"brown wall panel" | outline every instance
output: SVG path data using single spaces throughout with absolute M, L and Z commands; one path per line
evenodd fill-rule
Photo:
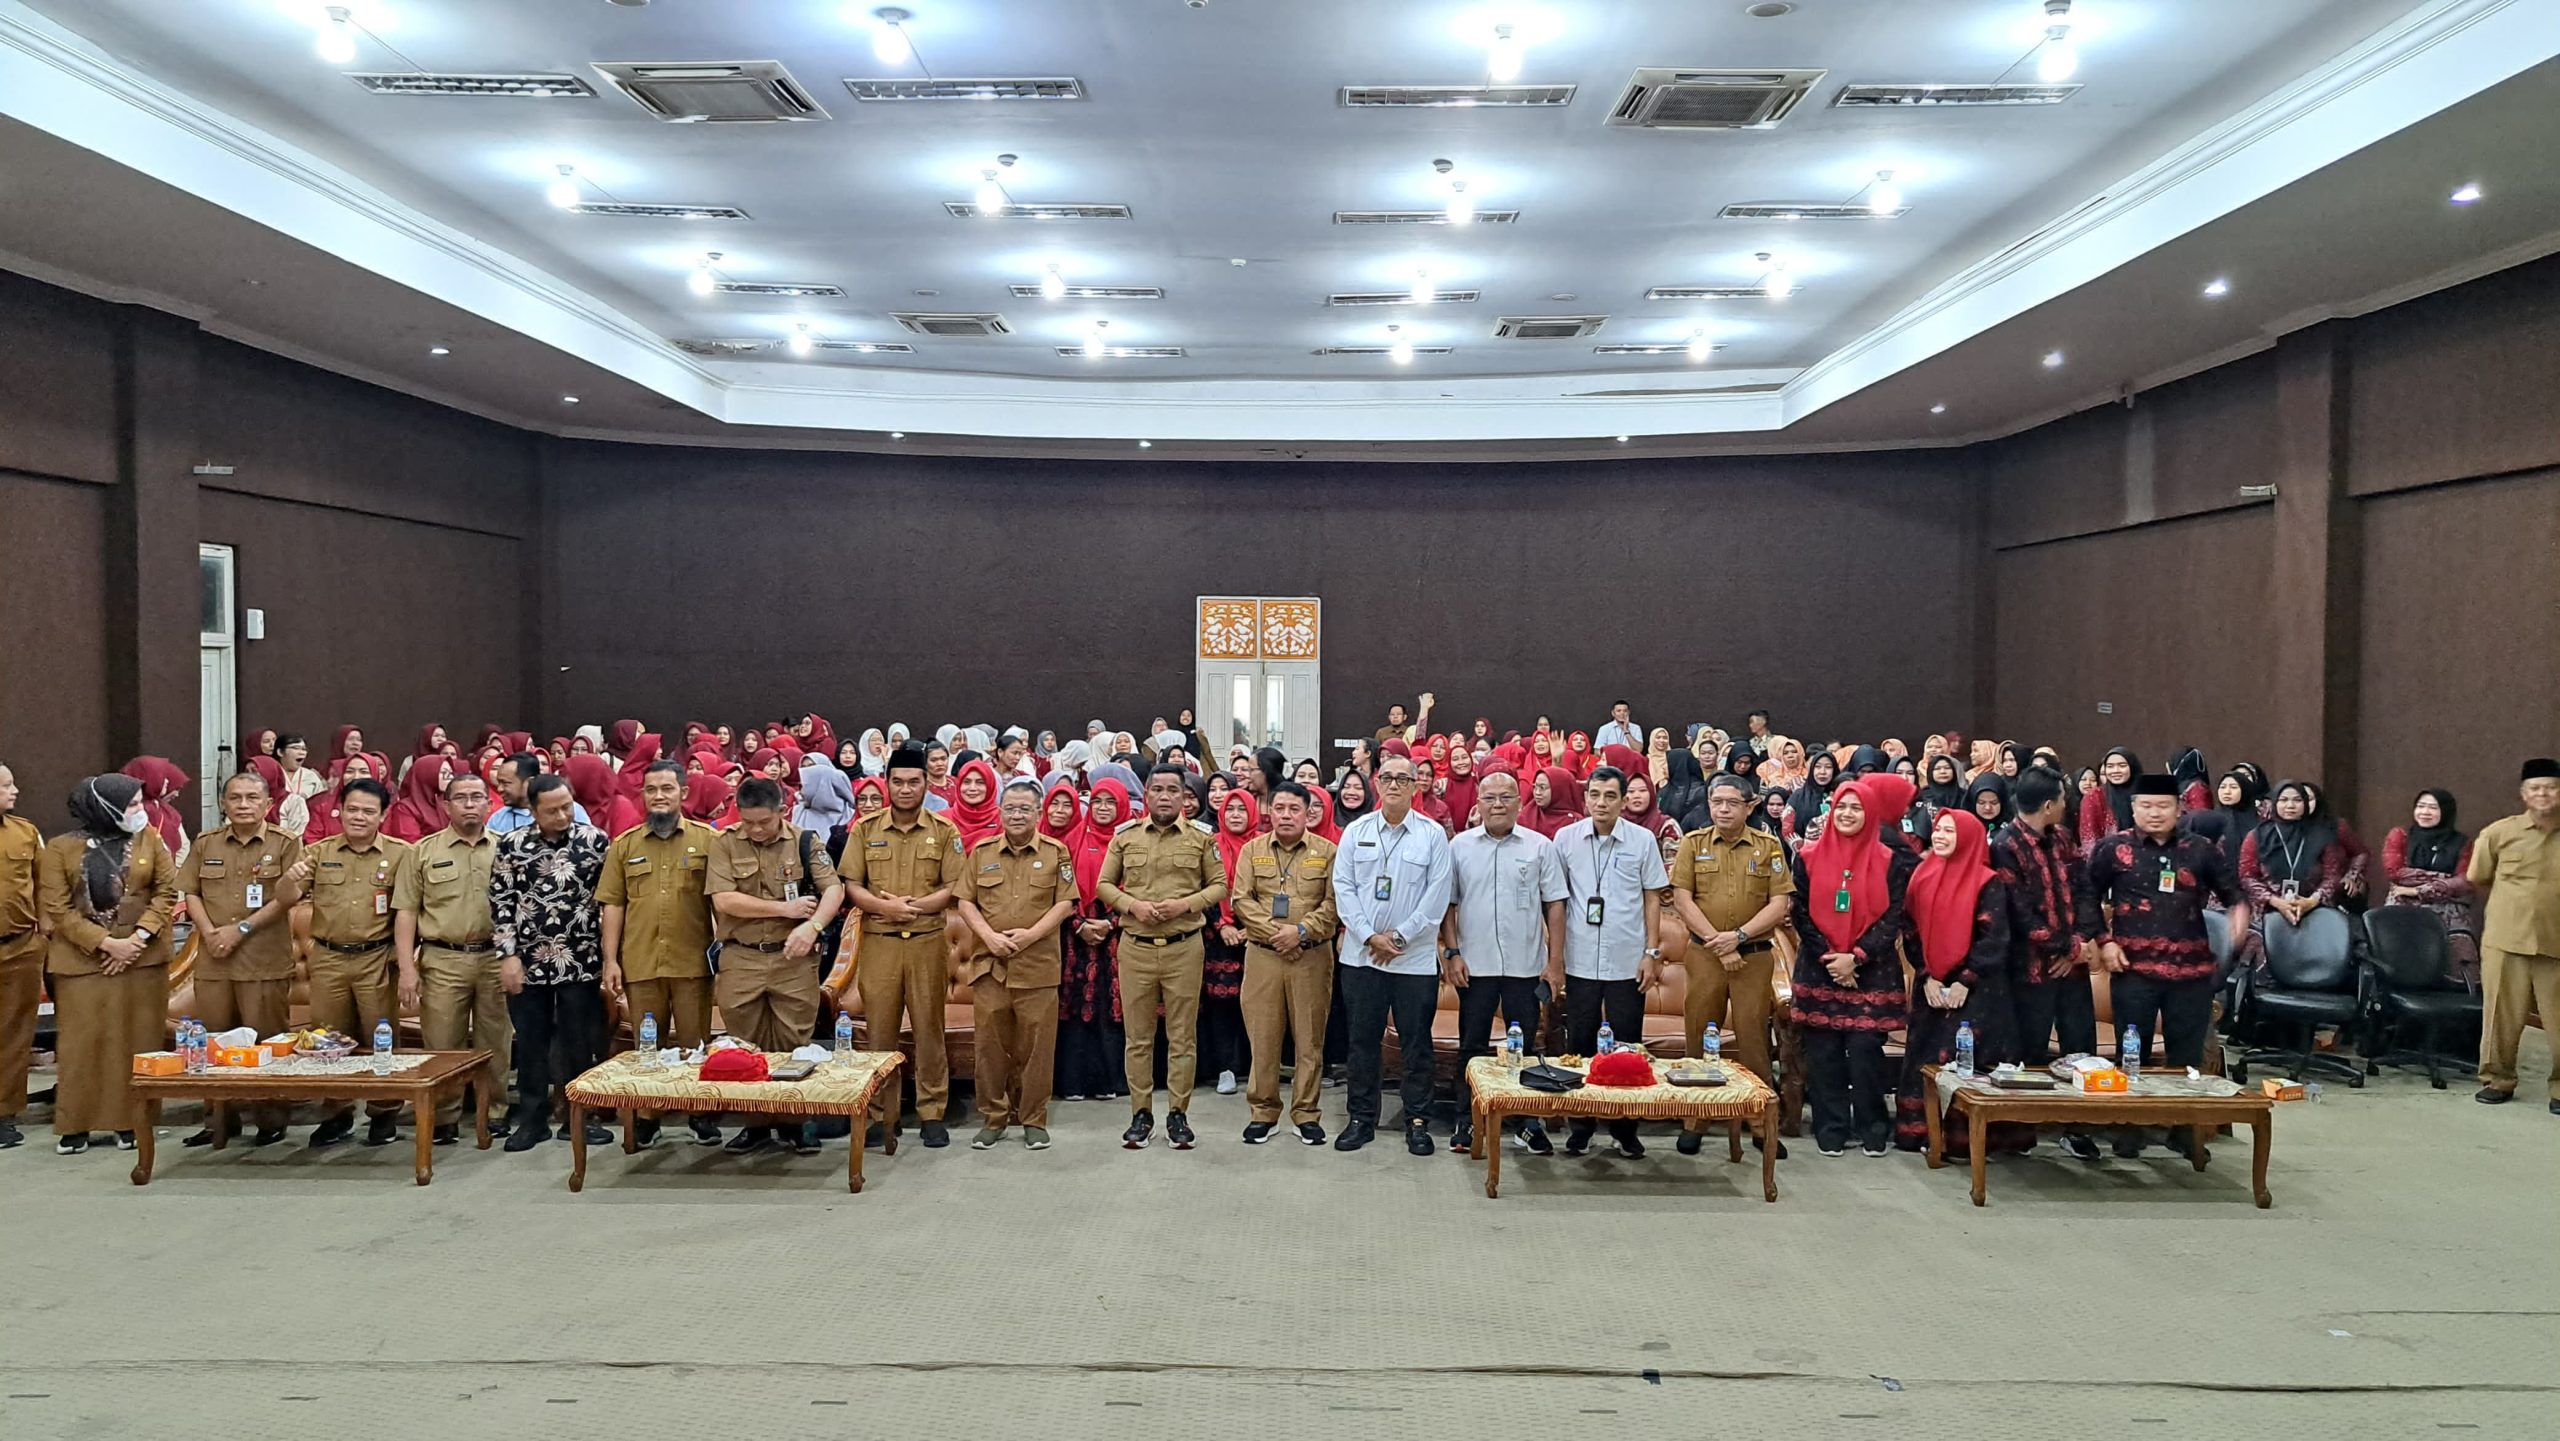
M 111 332 L 117 308 L 0 271 L 0 468 L 107 483 L 116 468 L 114 405 L 114 349 Z
M 305 730 L 317 756 L 335 725 L 349 721 L 363 727 L 373 748 L 405 756 L 416 726 L 431 718 L 465 731 L 484 721 L 509 722 L 525 712 L 520 695 L 520 543 L 510 538 L 209 490 L 201 503 L 205 540 L 236 546 L 239 604 L 265 610 L 266 639 L 242 643 L 239 666 L 240 726 Z
M 2271 482 L 2278 464 L 2276 428 L 2270 423 L 2276 395 L 2276 350 L 2270 349 L 2140 396 L 2136 413 L 2149 412 L 2152 430 L 2151 487 L 2155 515 L 2163 519 L 2246 505 L 2237 493 L 2239 486 Z
M 2560 464 L 2560 358 L 2560 257 L 2553 257 L 2355 320 L 2349 487 L 2356 494 L 2370 494 Z
M 2002 552 L 1994 558 L 1997 662 L 1992 731 L 2001 738 L 2055 746 L 2072 766 L 2092 763 L 2110 745 L 2127 744 L 2156 769 L 2184 745 L 2200 746 L 2216 769 L 2243 758 L 2271 765 L 2264 711 L 2273 701 L 2261 681 L 2266 640 L 2266 558 L 2271 540 L 2272 512 L 2259 508 L 2158 524 Z M 2112 703 L 2113 714 L 2099 715 L 2100 702 Z
M 2017 546 L 2244 505 L 2237 487 L 2271 480 L 2277 459 L 2273 424 L 2275 357 L 2269 350 L 2139 395 L 2134 406 L 2104 405 L 1980 448 L 1991 540 L 1995 546 Z
M 1481 713 L 1523 728 L 1541 710 L 1588 729 L 1622 690 L 1647 722 L 1738 721 L 1755 704 L 1775 709 L 1780 727 L 1862 736 L 1964 723 L 1971 679 L 1962 657 L 1969 611 L 1962 462 L 1944 455 L 1494 467 L 1023 463 L 844 457 L 566 443 L 546 467 L 559 486 L 551 573 L 560 580 L 545 725 L 637 714 L 655 725 L 761 717 L 810 706 L 843 723 L 994 718 L 1067 729 L 1095 715 L 1134 730 L 1191 700 L 1193 598 L 1201 594 L 1314 594 L 1325 600 L 1324 723 L 1328 738 L 1371 731 L 1389 700 L 1432 689 L 1452 723 Z
M 106 707 L 108 624 L 104 562 L 109 491 L 105 486 L 29 477 L 0 471 L 0 533 L 9 536 L 7 562 L 0 565 L 0 764 L 10 766 L 22 791 L 18 809 L 51 835 L 67 823 L 63 802 L 77 780 L 125 759 L 109 756 Z
M 2468 829 L 2516 809 L 2516 766 L 2526 756 L 2560 754 L 2560 469 L 2524 476 L 2379 497 L 2365 503 L 2362 529 L 2364 602 L 2360 742 L 2364 823 L 2374 828 L 2374 843 L 2389 825 L 2405 823 L 2405 804 L 2420 786 L 2440 785 L 2455 791 Z

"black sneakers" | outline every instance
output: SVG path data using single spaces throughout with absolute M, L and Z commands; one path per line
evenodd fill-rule
M 391 1144 L 398 1139 L 397 1113 L 385 1113 L 374 1117 L 369 1121 L 362 1144 L 369 1147 L 378 1147 Z
M 1193 1148 L 1197 1138 L 1188 1123 L 1185 1111 L 1177 1109 L 1168 1112 L 1166 1127 L 1166 1136 L 1175 1150 L 1186 1150 Z
M 2067 1133 L 2058 1140 L 2061 1150 L 2072 1159 L 2087 1163 L 2097 1163 L 2102 1157 L 2096 1141 L 2092 1136 L 2082 1133 Z
M 1428 1156 L 1434 1154 L 1435 1146 L 1426 1121 L 1416 1120 L 1406 1126 L 1406 1144 L 1409 1154 L 1416 1156 Z
M 1250 1145 L 1261 1145 L 1267 1143 L 1276 1129 L 1276 1122 L 1266 1121 L 1254 1121 L 1245 1128 L 1241 1137 L 1242 1143 Z
M 1154 1119 L 1150 1110 L 1142 1109 L 1134 1113 L 1130 1124 L 1121 1137 L 1124 1149 L 1135 1150 L 1142 1149 L 1150 1142 Z
M 1523 1122 L 1518 1136 L 1519 1144 L 1530 1154 L 1545 1156 L 1553 1154 L 1553 1147 L 1548 1134 L 1541 1122 L 1531 1119 Z
M 1675 1144 L 1678 1154 L 1685 1156 L 1695 1156 L 1700 1154 L 1702 1149 L 1702 1133 L 1683 1129 L 1679 1134 Z
M 1325 1130 L 1319 1123 L 1311 1121 L 1297 1125 L 1297 1133 L 1303 1144 L 1310 1146 L 1322 1146 L 1327 1138 Z
M 1375 1138 L 1375 1124 L 1364 1119 L 1354 1118 L 1347 1122 L 1344 1129 L 1334 1142 L 1336 1151 L 1349 1152 L 1359 1150 Z
M 949 1132 L 943 1120 L 937 1119 L 922 1119 L 919 1130 L 921 1143 L 928 1148 L 939 1149 L 949 1146 Z
M 770 1136 L 769 1128 L 761 1126 L 750 1126 L 741 1129 L 724 1147 L 725 1153 L 736 1156 L 749 1155 L 763 1148 Z
M 719 1146 L 722 1142 L 722 1134 L 717 1122 L 709 1118 L 697 1116 L 691 1119 L 690 1128 L 697 1144 L 705 1146 Z
M 354 1124 L 354 1113 L 350 1112 L 324 1120 L 315 1126 L 307 1142 L 311 1149 L 323 1148 L 340 1142 L 352 1135 Z

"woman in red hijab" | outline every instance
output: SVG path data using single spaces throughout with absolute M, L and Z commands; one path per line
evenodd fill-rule
M 341 791 L 349 781 L 359 779 L 384 780 L 374 757 L 361 752 L 332 761 L 328 768 L 328 782 L 323 790 L 309 799 L 310 824 L 303 837 L 306 845 L 341 834 L 344 828 L 339 818 Z
M 867 775 L 856 780 L 852 788 L 854 809 L 853 814 L 855 822 L 886 809 L 888 800 L 885 778 Z M 1057 837 L 1073 851 L 1074 845 L 1072 830 L 1069 834 Z M 1078 830 L 1082 824 L 1082 806 L 1079 800 Z
M 1454 825 L 1449 807 L 1438 791 L 1439 767 L 1427 757 L 1414 757 L 1417 779 L 1412 809 L 1439 824 L 1445 832 L 1453 835 L 1459 827 Z
M 1659 809 L 1657 791 L 1648 773 L 1642 767 L 1626 773 L 1625 798 L 1620 814 L 1621 820 L 1635 825 L 1653 834 L 1658 840 L 1667 839 L 1676 843 L 1681 834 L 1678 822 Z
M 428 723 L 420 728 L 412 758 L 421 758 L 443 754 L 444 747 L 450 744 L 450 739 L 444 727 L 437 723 Z
M 627 801 L 632 824 L 638 824 L 647 812 L 641 795 L 646 768 L 661 756 L 662 739 L 654 733 L 633 735 L 620 765 L 615 771 L 615 788 L 618 796 Z M 591 819 L 600 826 L 606 822 L 591 811 Z
M 1892 1122 L 1883 1049 L 1885 1037 L 1907 1020 L 1899 947 L 1907 927 L 1906 894 L 1918 858 L 1900 844 L 1886 844 L 1916 792 L 1910 781 L 1889 772 L 1858 777 L 1835 788 L 1821 836 L 1801 848 L 1793 863 L 1800 948 L 1792 976 L 1791 1006 L 1802 1037 L 1816 1141 L 1825 1156 L 1841 1156 L 1854 1140 L 1872 1157 L 1891 1150 Z
M 308 811 L 299 796 L 289 796 L 281 763 L 272 755 L 254 755 L 248 758 L 248 768 L 259 776 L 267 788 L 269 803 L 265 818 L 267 822 L 297 836 L 308 826 Z M 294 815 L 290 824 L 285 817 L 284 808 L 288 799 L 294 802 Z
M 187 847 L 187 832 L 174 798 L 188 784 L 189 776 L 171 761 L 158 756 L 140 756 L 128 762 L 120 772 L 139 782 L 146 815 L 167 845 L 173 858 L 183 858 Z
M 643 734 L 641 723 L 635 719 L 622 719 L 614 722 L 608 731 L 607 744 L 607 758 L 615 762 L 618 768 L 631 764 L 629 756 Z
M 1574 773 L 1578 780 L 1586 778 L 1599 762 L 1592 750 L 1589 734 L 1577 730 L 1566 735 L 1563 761 Z
M 1244 935 L 1227 903 L 1222 902 L 1204 939 L 1203 987 L 1197 1026 L 1198 1071 L 1215 1075 L 1218 1094 L 1234 1094 L 1239 1076 L 1249 1071 L 1249 1051 L 1240 1002 L 1244 963 Z M 1234 894 L 1237 858 L 1243 847 L 1263 831 L 1263 817 L 1252 791 L 1238 786 L 1226 792 L 1214 815 L 1201 818 L 1215 825 L 1215 841 L 1227 881 L 1229 897 Z
M 1528 797 L 1518 823 L 1552 840 L 1556 832 L 1582 815 L 1582 791 L 1580 783 L 1562 765 L 1550 765 L 1536 772 L 1530 780 Z
M 955 777 L 953 802 L 943 814 L 959 828 L 964 849 L 974 847 L 979 841 L 1000 832 L 1001 824 L 997 777 L 992 766 L 982 758 L 973 760 L 962 766 Z
M 610 837 L 616 837 L 631 826 L 639 824 L 644 815 L 629 813 L 611 768 L 601 757 L 580 754 L 570 756 L 564 773 L 576 802 L 586 813 L 590 822 Z
M 1062 777 L 1047 786 L 1038 828 L 1040 833 L 1072 848 L 1072 838 L 1083 823 L 1084 805 L 1072 782 Z M 864 777 L 864 783 L 869 783 L 872 778 Z
M 681 809 L 685 817 L 723 830 L 735 822 L 736 816 L 732 805 L 733 789 L 727 781 L 714 774 L 701 773 L 689 776 Z
M 1921 1068 L 1955 1064 L 1959 1027 L 1971 1025 L 1975 1064 L 1980 1071 L 2021 1056 L 2007 969 L 2010 931 L 2006 891 L 1989 864 L 1988 835 L 1980 820 L 1967 809 L 1949 808 L 1938 811 L 1924 856 L 1913 873 L 1907 893 L 1913 959 L 1920 963 L 1909 997 L 1907 1042 L 1896 1100 L 1895 1146 L 1910 1152 L 1924 1148 L 1927 1138 L 1927 1106 L 1934 1101 Z M 2013 1150 L 2033 1147 L 2032 1126 L 2002 1126 L 1993 1139 L 1994 1149 Z
M 402 781 L 399 794 L 385 820 L 383 832 L 395 839 L 414 842 L 446 826 L 442 794 L 457 770 L 456 764 L 439 753 L 413 758 Z
M 1321 785 L 1306 787 L 1312 808 L 1308 831 L 1338 845 L 1342 832 L 1334 817 L 1333 797 Z
M 1056 1092 L 1064 1100 L 1125 1096 L 1124 1031 L 1116 979 L 1116 926 L 1109 910 L 1094 894 L 1107 847 L 1119 824 L 1132 815 L 1131 796 L 1118 779 L 1098 780 L 1088 798 L 1085 819 L 1069 842 L 1077 886 L 1077 909 L 1074 922 L 1062 929 L 1063 953 L 1059 1033 L 1056 1051 Z
M 1476 824 L 1474 815 L 1478 782 L 1472 753 L 1468 745 L 1461 741 L 1451 745 L 1443 779 L 1439 784 L 1439 799 L 1447 808 L 1449 825 L 1453 832 L 1465 830 Z

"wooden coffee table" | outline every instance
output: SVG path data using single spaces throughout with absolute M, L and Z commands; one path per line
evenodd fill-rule
M 365 1055 L 355 1056 L 359 1068 L 326 1074 L 285 1074 L 262 1068 L 221 1068 L 197 1074 L 131 1077 L 132 1092 L 143 1104 L 143 1120 L 136 1133 L 137 1161 L 130 1178 L 137 1187 L 150 1182 L 155 1162 L 155 1130 L 166 1100 L 203 1099 L 215 1151 L 228 1147 L 227 1114 L 231 1109 L 266 1104 L 332 1100 L 396 1100 L 410 1103 L 417 1113 L 415 1183 L 425 1187 L 431 1180 L 435 1105 L 449 1093 L 457 1096 L 492 1058 L 486 1050 L 426 1052 L 420 1064 L 379 1076 L 371 1071 Z M 491 1145 L 487 1095 L 474 1106 L 477 1148 L 485 1150 Z M 404 1058 L 422 1053 L 402 1050 Z
M 1729 1079 L 1722 1087 L 1681 1087 L 1662 1082 L 1646 1087 L 1585 1086 L 1562 1094 L 1524 1087 L 1498 1056 L 1471 1058 L 1466 1077 L 1471 1091 L 1476 1153 L 1487 1159 L 1485 1191 L 1488 1198 L 1498 1197 L 1502 1120 L 1508 1116 L 1605 1120 L 1634 1119 L 1726 1122 L 1730 1162 L 1740 1163 L 1742 1125 L 1751 1124 L 1760 1141 L 1765 1201 L 1777 1201 L 1775 1174 L 1779 1098 L 1775 1091 L 1750 1072 L 1728 1061 L 1722 1065 Z M 1655 1062 L 1659 1070 L 1672 1063 Z
M 582 1192 L 586 1168 L 585 1126 L 589 1110 L 617 1112 L 624 1131 L 623 1151 L 637 1153 L 635 1121 L 670 1111 L 694 1114 L 732 1113 L 766 1117 L 846 1116 L 850 1122 L 849 1192 L 862 1192 L 863 1130 L 875 1097 L 883 1086 L 892 1085 L 905 1058 L 898 1052 L 851 1052 L 821 1065 L 813 1076 L 800 1082 L 702 1082 L 698 1064 L 646 1065 L 636 1052 L 625 1052 L 583 1073 L 566 1087 L 572 1157 L 569 1190 Z M 885 1155 L 897 1150 L 896 1127 L 891 1126 L 884 1142 Z M 768 1063 L 778 1065 L 790 1059 L 783 1053 L 767 1053 Z
M 2068 1124 L 2094 1130 L 2122 1126 L 2186 1127 L 2190 1136 L 2190 1158 L 2195 1171 L 2206 1169 L 2210 1140 L 2222 1124 L 2249 1124 L 2253 1134 L 2253 1194 L 2257 1208 L 2270 1208 L 2272 1201 L 2267 1182 L 2274 1100 L 2251 1089 L 2223 1097 L 2139 1089 L 2121 1093 L 2084 1093 L 2072 1089 L 2004 1090 L 1979 1080 L 1950 1088 L 1940 1084 L 1938 1066 L 1923 1066 L 1922 1071 L 1931 1101 L 1944 1097 L 1945 1117 L 1939 1104 L 1925 1105 L 1928 1128 L 1927 1165 L 1934 1170 L 1944 1166 L 1944 1126 L 1960 1109 L 1966 1117 L 1973 1205 L 1986 1205 L 1988 1127 L 1998 1122 Z

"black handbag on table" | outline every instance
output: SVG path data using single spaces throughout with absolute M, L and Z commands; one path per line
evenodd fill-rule
M 1565 1093 L 1585 1086 L 1584 1074 L 1547 1063 L 1543 1057 L 1539 1057 L 1534 1064 L 1524 1067 L 1518 1074 L 1519 1083 L 1529 1089 L 1552 1093 Z

